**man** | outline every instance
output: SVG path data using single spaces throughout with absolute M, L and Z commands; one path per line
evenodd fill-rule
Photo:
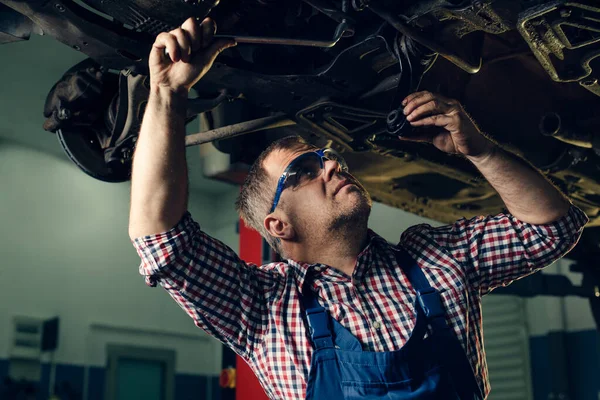
M 260 266 L 245 264 L 229 247 L 203 233 L 187 211 L 187 177 L 184 141 L 185 100 L 189 89 L 204 75 L 220 51 L 235 44 L 230 40 L 212 41 L 216 26 L 207 19 L 200 26 L 190 18 L 180 29 L 158 35 L 150 55 L 151 92 L 137 146 L 133 167 L 130 226 L 129 233 L 142 259 L 140 270 L 150 285 L 161 284 L 199 326 L 241 355 L 255 371 L 268 395 L 274 399 L 378 399 L 484 399 L 489 392 L 481 322 L 481 295 L 531 273 L 562 257 L 575 245 L 588 218 L 535 169 L 516 156 L 501 149 L 481 133 L 456 101 L 426 92 L 411 94 L 404 100 L 406 119 L 415 127 L 437 127 L 438 133 L 417 139 L 430 141 L 441 151 L 460 154 L 470 160 L 498 192 L 510 213 L 459 221 L 439 228 L 419 224 L 403 233 L 399 245 L 392 245 L 366 228 L 372 200 L 362 186 L 347 170 L 340 156 L 327 150 L 317 149 L 293 138 L 281 139 L 264 152 L 252 168 L 238 201 L 238 208 L 246 223 L 260 232 L 286 261 Z

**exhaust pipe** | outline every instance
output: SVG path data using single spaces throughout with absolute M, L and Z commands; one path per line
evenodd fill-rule
M 592 133 L 580 131 L 579 129 L 563 119 L 558 113 L 551 112 L 543 115 L 540 120 L 539 127 L 540 132 L 545 136 L 549 136 L 572 145 L 585 148 L 592 148 L 599 147 L 600 143 L 598 139 L 594 140 L 594 136 Z

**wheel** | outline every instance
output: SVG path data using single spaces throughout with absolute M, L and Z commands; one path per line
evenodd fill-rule
M 121 149 L 129 149 L 129 155 L 125 154 L 120 160 L 107 163 L 105 159 L 104 152 L 99 143 L 95 132 L 90 128 L 82 128 L 78 131 L 63 129 L 58 129 L 56 133 L 60 143 L 70 160 L 74 163 L 84 172 L 88 175 L 101 181 L 115 183 L 128 181 L 131 176 L 131 158 L 132 148 L 126 147 Z

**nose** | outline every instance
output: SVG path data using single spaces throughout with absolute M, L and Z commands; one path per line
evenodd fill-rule
M 337 161 L 329 160 L 325 160 L 324 165 L 324 181 L 329 182 L 335 174 L 341 170 L 341 168 L 338 162 Z

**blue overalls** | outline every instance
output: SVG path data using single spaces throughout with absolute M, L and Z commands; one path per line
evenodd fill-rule
M 313 346 L 313 353 L 307 387 L 306 400 L 369 400 L 380 399 L 397 400 L 420 399 L 469 400 L 484 400 L 465 353 L 452 329 L 446 324 L 444 308 L 439 293 L 431 287 L 418 265 L 404 250 L 398 250 L 398 263 L 404 271 L 417 294 L 415 306 L 417 315 L 415 327 L 409 339 L 400 350 L 387 352 L 363 352 L 360 342 L 319 304 L 312 290 L 312 279 L 307 275 L 301 299 Z M 431 329 L 429 335 L 425 337 L 429 325 Z

